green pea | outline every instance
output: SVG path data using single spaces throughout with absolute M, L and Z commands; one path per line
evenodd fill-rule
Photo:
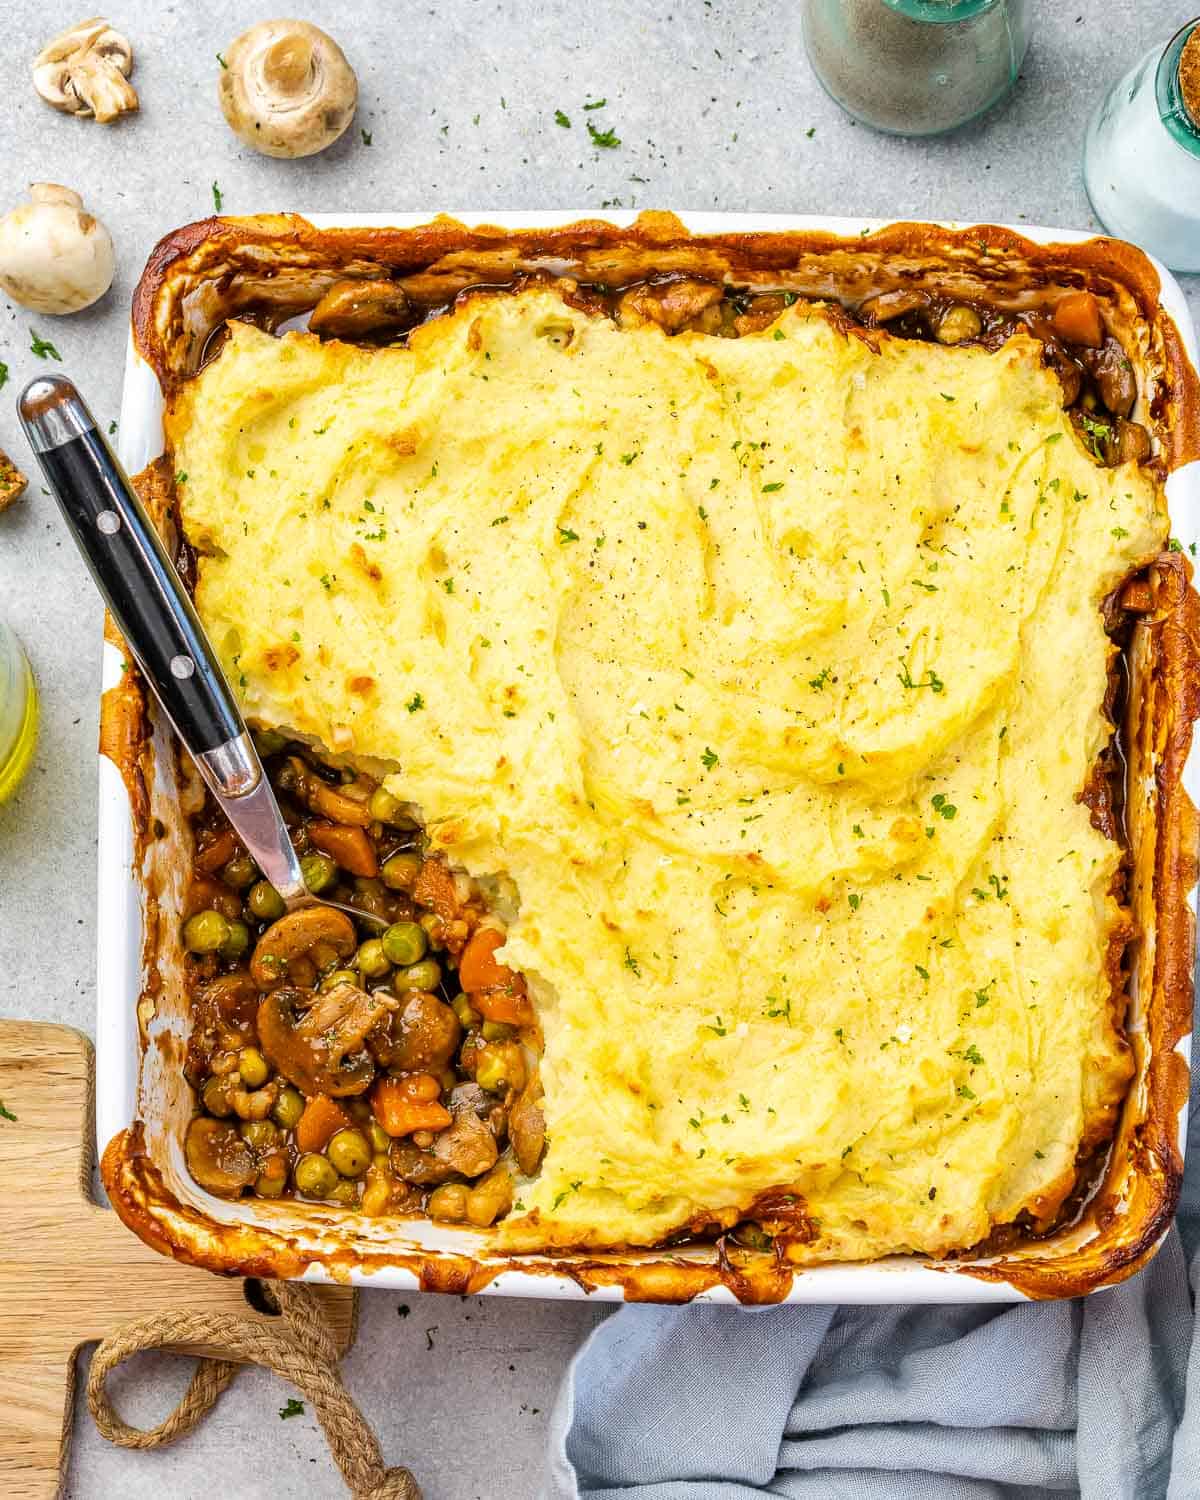
M 328 1198 L 338 1181 L 337 1171 L 327 1157 L 318 1153 L 306 1153 L 299 1158 L 293 1171 L 293 1178 L 298 1191 L 310 1198 Z
M 286 1130 L 293 1129 L 300 1119 L 305 1107 L 304 1096 L 296 1089 L 289 1085 L 282 1089 L 271 1113 L 277 1124 Z
M 369 802 L 368 809 L 373 819 L 380 822 L 391 823 L 405 820 L 401 802 L 384 788 L 380 786 L 373 792 Z
M 286 1186 L 286 1170 L 275 1172 L 268 1172 L 264 1170 L 257 1178 L 254 1184 L 254 1191 L 256 1195 L 268 1198 L 276 1198 L 281 1196 Z
M 433 991 L 441 982 L 441 970 L 436 960 L 428 958 L 402 969 L 399 975 L 399 989 Z
M 247 897 L 247 904 L 253 916 L 262 921 L 273 922 L 285 915 L 286 907 L 282 898 L 272 885 L 266 880 L 261 880 L 252 886 Z
M 241 890 L 248 888 L 259 878 L 258 868 L 253 858 L 247 854 L 241 854 L 230 860 L 222 869 L 222 879 L 234 889 Z
M 360 946 L 357 956 L 359 970 L 364 978 L 382 978 L 390 972 L 391 965 L 380 939 L 369 939 Z
M 238 1128 L 240 1136 L 256 1151 L 267 1151 L 276 1144 L 278 1133 L 277 1127 L 269 1120 L 252 1120 L 241 1122 Z
M 326 1196 L 331 1200 L 345 1206 L 356 1206 L 358 1202 L 358 1196 L 359 1190 L 357 1181 L 350 1179 L 339 1179 Z
M 407 890 L 411 889 L 420 871 L 423 862 L 420 855 L 409 851 L 401 851 L 390 856 L 384 863 L 380 872 L 383 882 L 388 888 L 398 890 Z
M 338 879 L 338 866 L 331 857 L 323 853 L 310 853 L 303 856 L 300 861 L 300 867 L 305 884 L 311 892 L 318 894 L 328 889 Z
M 182 935 L 184 945 L 191 953 L 200 954 L 216 952 L 229 937 L 230 922 L 216 910 L 209 909 L 195 914 L 184 923 Z
M 427 950 L 427 938 L 422 928 L 416 922 L 402 921 L 390 925 L 383 934 L 381 940 L 384 952 L 390 961 L 397 966 L 405 967 L 415 964 L 423 958 Z
M 246 952 L 250 944 L 250 932 L 245 922 L 235 919 L 228 922 L 229 931 L 225 940 L 218 949 L 220 956 L 229 961 L 236 961 Z
M 365 1173 L 371 1161 L 372 1148 L 363 1132 L 353 1127 L 345 1127 L 334 1133 L 326 1147 L 326 1154 L 336 1169 L 343 1177 L 356 1178 Z
M 373 1118 L 367 1126 L 367 1133 L 373 1152 L 378 1153 L 387 1153 L 391 1145 L 391 1138 Z
M 461 1025 L 467 1030 L 479 1026 L 481 1017 L 479 1012 L 475 1010 L 467 996 L 463 993 L 458 993 L 451 1002 L 451 1006 Z
M 202 1099 L 205 1109 L 211 1114 L 219 1118 L 228 1117 L 232 1112 L 232 1106 L 228 1098 L 229 1079 L 225 1077 L 209 1077 L 202 1090 Z
M 332 971 L 321 980 L 319 987 L 320 992 L 327 992 L 343 984 L 359 985 L 359 976 L 353 969 L 340 968 Z
M 238 1071 L 243 1082 L 248 1089 L 257 1089 L 266 1083 L 270 1071 L 269 1065 L 258 1047 L 248 1046 L 240 1050 L 238 1057 Z

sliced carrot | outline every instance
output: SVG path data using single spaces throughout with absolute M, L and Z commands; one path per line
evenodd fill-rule
M 452 1123 L 452 1115 L 436 1100 L 437 1081 L 428 1075 L 417 1075 L 411 1078 L 399 1079 L 385 1078 L 377 1081 L 372 1094 L 372 1108 L 375 1119 L 389 1136 L 400 1137 L 418 1130 L 440 1131 Z M 427 1077 L 434 1086 L 435 1097 L 431 1099 L 413 1096 L 429 1092 L 428 1088 L 419 1088 L 419 1081 Z
M 198 853 L 195 860 L 196 867 L 207 873 L 214 873 L 230 861 L 238 851 L 239 845 L 237 838 L 231 829 L 226 829 L 218 833 L 211 843 Z
M 336 1131 L 351 1125 L 350 1118 L 337 1102 L 325 1094 L 317 1094 L 308 1100 L 294 1131 L 296 1146 L 302 1152 L 318 1152 L 322 1150 Z
M 471 992 L 470 998 L 472 1004 L 486 1020 L 519 1026 L 532 1024 L 535 1018 L 532 1006 L 517 976 L 517 983 Z
M 480 927 L 474 932 L 462 951 L 459 966 L 459 981 L 463 990 L 469 993 L 491 987 L 510 984 L 515 977 L 513 971 L 495 959 L 494 953 L 507 942 L 506 934 L 490 927 Z
M 315 821 L 308 825 L 309 837 L 317 849 L 329 855 L 342 867 L 355 876 L 374 877 L 378 874 L 378 860 L 370 840 L 363 828 L 335 822 Z
M 1099 302 L 1092 293 L 1084 291 L 1067 293 L 1055 307 L 1051 321 L 1055 332 L 1068 343 L 1082 344 L 1091 347 L 1099 347 L 1103 341 L 1103 332 Z

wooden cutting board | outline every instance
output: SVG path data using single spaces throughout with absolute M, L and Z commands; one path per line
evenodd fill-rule
M 0 1495 L 5 1500 L 51 1500 L 60 1493 L 71 1425 L 76 1354 L 82 1344 L 104 1338 L 133 1318 L 185 1310 L 239 1315 L 251 1323 L 271 1322 L 247 1301 L 247 1283 L 178 1264 L 145 1247 L 112 1212 L 93 1202 L 90 1187 L 93 1152 L 93 1052 L 89 1040 L 71 1027 L 0 1020 L 0 1099 L 7 1114 L 0 1115 Z M 351 1289 L 320 1288 L 342 1353 L 353 1339 L 354 1295 Z

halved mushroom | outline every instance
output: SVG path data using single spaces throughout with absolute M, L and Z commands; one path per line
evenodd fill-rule
M 311 906 L 287 913 L 266 929 L 258 940 L 250 962 L 250 975 L 261 990 L 270 990 L 287 978 L 289 965 L 305 956 L 319 943 L 327 944 L 338 957 L 346 957 L 358 946 L 354 926 L 350 917 L 330 906 Z
M 546 1136 L 545 1118 L 541 1104 L 542 1090 L 535 1076 L 512 1104 L 508 1121 L 509 1137 L 522 1173 L 531 1177 L 536 1171 L 544 1149 Z
M 375 1075 L 375 1062 L 363 1044 L 366 1036 L 398 1002 L 395 997 L 382 990 L 369 993 L 345 982 L 323 994 L 287 987 L 277 988 L 263 1000 L 258 1009 L 257 1026 L 261 1050 L 277 1071 L 309 1097 L 320 1092 L 337 1098 L 365 1092 Z
M 139 108 L 138 95 L 128 80 L 133 64 L 133 52 L 127 37 L 111 28 L 105 19 L 96 17 L 76 24 L 51 39 L 40 51 L 32 66 L 36 92 L 57 110 L 86 117 L 93 116 L 100 123 L 108 123 Z
M 396 330 L 408 326 L 413 320 L 412 304 L 403 288 L 393 281 L 372 281 L 340 280 L 329 289 L 313 309 L 309 324 L 310 331 L 321 336 L 351 339 L 388 330 Z
M 219 100 L 228 123 L 242 141 L 262 153 L 279 158 L 305 157 L 327 148 L 346 130 L 357 105 L 357 78 L 339 46 L 325 32 L 307 22 L 279 18 L 257 24 L 238 37 L 226 50 L 219 80 Z
M 185 1137 L 185 1156 L 190 1175 L 203 1188 L 222 1197 L 236 1197 L 256 1179 L 257 1171 L 252 1151 L 233 1125 L 207 1116 L 199 1116 L 191 1121 Z

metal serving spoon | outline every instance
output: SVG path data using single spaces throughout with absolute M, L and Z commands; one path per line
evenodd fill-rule
M 385 919 L 355 907 L 318 898 L 306 888 L 298 859 L 252 739 L 204 628 L 158 533 L 74 384 L 62 375 L 32 380 L 18 400 L 18 415 L 44 475 L 95 582 L 145 678 L 236 833 L 291 912 L 305 907 L 332 906 L 379 929 L 388 926 Z

